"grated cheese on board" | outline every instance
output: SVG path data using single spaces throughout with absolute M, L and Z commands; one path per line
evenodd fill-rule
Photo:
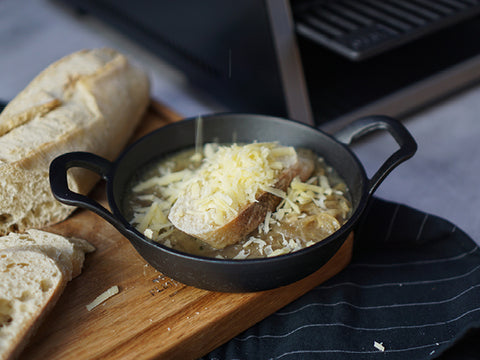
M 119 293 L 119 289 L 116 285 L 111 287 L 107 290 L 101 294 L 90 303 L 91 304 L 86 305 L 87 310 L 90 311 L 111 297 Z

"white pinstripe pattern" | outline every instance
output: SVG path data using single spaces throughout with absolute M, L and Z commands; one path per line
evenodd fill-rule
M 249 335 L 244 338 L 236 337 L 235 340 L 240 341 L 247 341 L 251 339 L 284 338 L 289 336 L 299 331 L 310 328 L 329 327 L 333 327 L 335 326 L 342 327 L 357 331 L 387 331 L 403 329 L 414 329 L 431 327 L 442 326 L 452 323 L 461 319 L 466 316 L 476 312 L 480 312 L 480 307 L 465 312 L 458 316 L 452 319 L 446 321 L 442 321 L 434 323 L 430 323 L 417 325 L 407 325 L 378 328 L 357 327 L 353 326 L 343 323 L 325 323 L 309 324 L 300 326 L 292 330 L 287 333 L 279 335 L 271 334 L 266 334 L 258 336 L 256 335 Z
M 438 264 L 440 263 L 454 261 L 462 259 L 474 253 L 479 250 L 479 246 L 474 246 L 472 250 L 462 253 L 458 255 L 446 258 L 435 259 L 427 260 L 422 260 L 409 262 L 395 263 L 382 264 L 360 263 L 353 263 L 348 266 L 351 268 L 360 267 L 383 268 L 399 267 L 417 265 L 421 265 Z
M 388 241 L 390 238 L 392 231 L 394 222 L 396 218 L 398 212 L 400 208 L 400 204 L 397 204 L 390 220 L 390 221 L 386 236 L 385 237 L 385 241 L 389 242 Z
M 395 308 L 417 306 L 428 306 L 444 304 L 457 300 L 457 299 L 475 289 L 480 288 L 480 284 L 472 286 L 458 294 L 450 298 L 438 301 L 422 302 L 408 303 L 394 304 L 375 306 L 360 306 L 344 301 L 333 303 L 310 303 L 298 309 L 291 311 L 285 311 L 283 312 L 279 311 L 274 314 L 276 316 L 286 316 L 294 314 L 302 311 L 312 307 L 322 306 L 329 307 L 333 307 L 337 306 L 344 305 L 357 309 L 364 310 L 373 310 L 389 308 Z
M 382 283 L 378 284 L 366 285 L 359 284 L 352 282 L 344 282 L 331 285 L 321 285 L 312 290 L 319 290 L 330 289 L 342 286 L 350 286 L 358 288 L 365 288 L 363 289 L 374 288 L 386 287 L 395 286 L 411 286 L 416 285 L 431 284 L 450 281 L 456 280 L 467 277 L 479 269 L 480 269 L 480 265 L 478 265 L 471 270 L 463 274 L 446 278 L 435 279 L 429 280 L 423 280 L 406 282 Z
M 388 353 L 403 352 L 422 349 L 433 347 L 437 347 L 440 345 L 448 342 L 448 340 L 444 341 L 436 342 L 435 343 L 422 345 L 413 347 L 398 349 L 386 349 L 383 353 L 377 350 L 371 350 L 359 351 L 338 349 L 320 350 L 300 350 L 287 352 L 274 358 L 276 359 L 280 359 L 286 356 L 292 355 L 303 354 L 309 354 L 332 353 L 336 353 L 359 354 L 379 354 Z
M 419 240 L 423 231 L 424 226 L 429 216 L 430 215 L 426 214 L 425 215 L 423 219 L 419 229 L 417 233 L 416 240 L 417 241 Z

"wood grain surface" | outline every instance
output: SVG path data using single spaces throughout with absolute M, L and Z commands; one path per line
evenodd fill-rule
M 256 293 L 224 293 L 207 291 L 184 285 L 165 276 L 147 264 L 136 252 L 129 242 L 108 223 L 93 213 L 85 210 L 77 210 L 68 220 L 45 229 L 62 235 L 81 237 L 91 242 L 96 248 L 95 252 L 87 255 L 82 274 L 69 283 L 57 304 L 47 317 L 20 358 L 27 359 L 195 359 L 209 352 L 339 272 L 348 264 L 351 258 L 353 239 L 352 234 L 331 260 L 315 273 L 300 281 L 285 287 Z M 178 115 L 157 103 L 153 102 L 133 138 L 137 138 L 161 126 L 180 119 Z M 119 287 L 120 292 L 89 312 L 85 307 L 99 295 L 115 284 Z M 106 206 L 103 183 L 99 183 L 89 196 Z

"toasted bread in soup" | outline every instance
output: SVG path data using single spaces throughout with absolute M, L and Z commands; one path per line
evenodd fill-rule
M 297 152 L 289 146 L 290 155 L 282 157 L 273 162 L 278 168 L 278 163 L 282 162 L 282 168 L 274 173 L 275 177 L 270 185 L 261 187 L 256 191 L 255 198 L 243 204 L 234 214 L 229 216 L 222 222 L 215 222 L 215 209 L 210 209 L 203 211 L 196 209 L 195 199 L 189 186 L 179 197 L 170 211 L 169 219 L 175 227 L 188 234 L 202 240 L 215 248 L 220 249 L 236 243 L 259 226 L 264 220 L 267 213 L 274 210 L 282 199 L 275 194 L 276 190 L 285 192 L 294 178 L 298 176 L 303 182 L 309 178 L 314 169 L 314 161 L 313 154 L 309 152 Z M 257 186 L 254 178 L 251 184 Z M 225 194 L 230 197 L 236 194 Z M 228 167 L 222 171 L 229 171 Z M 203 186 L 209 186 L 208 182 Z

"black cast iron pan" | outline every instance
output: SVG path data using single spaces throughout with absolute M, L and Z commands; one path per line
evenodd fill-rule
M 229 292 L 245 292 L 271 289 L 297 281 L 319 269 L 334 255 L 358 223 L 370 197 L 388 173 L 402 162 L 414 155 L 417 146 L 413 138 L 400 122 L 385 116 L 372 116 L 359 119 L 332 136 L 310 126 L 277 117 L 245 114 L 216 114 L 203 117 L 203 142 L 232 142 L 233 136 L 238 143 L 258 141 L 278 141 L 282 144 L 310 149 L 323 157 L 344 179 L 351 192 L 353 211 L 351 218 L 335 233 L 317 244 L 294 253 L 265 259 L 227 260 L 201 257 L 180 252 L 152 241 L 136 230 L 124 216 L 122 208 L 126 187 L 138 170 L 155 159 L 176 151 L 195 146 L 196 118 L 187 119 L 161 128 L 145 136 L 126 149 L 113 163 L 91 153 L 75 152 L 62 155 L 52 161 L 50 168 L 50 180 L 52 192 L 56 199 L 66 204 L 86 208 L 98 214 L 113 225 L 126 237 L 149 264 L 166 275 L 185 284 L 209 290 Z M 399 149 L 390 156 L 372 177 L 368 178 L 363 167 L 347 145 L 366 134 L 379 129 L 387 130 L 399 144 Z M 107 197 L 111 212 L 92 199 L 69 190 L 67 183 L 67 170 L 73 167 L 86 168 L 98 173 L 106 182 Z

